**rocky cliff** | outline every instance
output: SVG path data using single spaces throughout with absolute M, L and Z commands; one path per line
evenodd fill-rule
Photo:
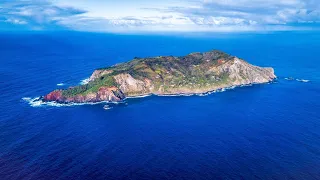
M 244 85 L 270 82 L 276 78 L 273 68 L 264 68 L 252 65 L 243 60 L 220 51 L 215 50 L 203 53 L 192 53 L 186 56 L 179 57 L 167 56 L 163 56 L 148 58 L 136 58 L 131 61 L 113 66 L 95 70 L 91 76 L 88 84 L 69 88 L 64 90 L 55 90 L 44 97 L 44 101 L 54 101 L 64 103 L 77 102 L 75 103 L 109 101 L 121 101 L 126 97 L 153 94 L 157 95 L 174 94 L 186 94 L 203 93 L 229 87 Z

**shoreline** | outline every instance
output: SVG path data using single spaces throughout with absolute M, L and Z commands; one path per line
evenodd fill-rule
M 125 100 L 130 99 L 136 99 L 148 97 L 152 96 L 165 97 L 169 97 L 190 96 L 206 96 L 210 95 L 214 93 L 225 92 L 225 91 L 243 87 L 245 87 L 257 85 L 268 84 L 274 82 L 276 82 L 277 78 L 273 80 L 268 82 L 262 83 L 253 83 L 234 86 L 226 87 L 200 93 L 190 93 L 164 94 L 158 94 L 152 93 L 143 95 L 129 96 L 118 102 L 114 101 L 106 101 L 94 102 L 74 103 L 61 103 L 53 101 L 48 102 L 44 101 L 43 102 L 43 97 L 29 98 L 31 97 L 23 97 L 22 100 L 26 102 L 32 107 L 41 107 L 45 106 L 58 107 L 67 107 L 78 106 L 89 105 L 108 104 L 118 104 L 125 103 Z
M 162 97 L 169 96 L 167 97 L 182 96 L 190 96 L 199 95 L 197 96 L 205 95 L 218 92 L 223 92 L 227 90 L 233 89 L 241 87 L 245 87 L 250 86 L 259 85 L 272 83 L 277 81 L 277 78 L 276 78 L 271 81 L 262 83 L 251 83 L 239 85 L 230 86 L 221 88 L 214 89 L 206 91 L 194 93 L 162 93 L 164 94 L 152 93 L 143 95 L 129 96 L 124 99 L 126 99 L 141 98 L 151 96 L 157 96 Z

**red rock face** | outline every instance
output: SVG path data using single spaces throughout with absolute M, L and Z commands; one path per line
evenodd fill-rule
M 225 61 L 226 60 L 220 59 L 218 61 L 219 66 L 220 65 L 222 65 Z
M 50 93 L 44 97 L 44 100 L 49 101 L 62 101 L 63 99 L 62 93 L 59 89 L 59 91 L 54 91 Z

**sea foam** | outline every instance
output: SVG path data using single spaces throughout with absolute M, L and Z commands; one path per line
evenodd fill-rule
M 126 99 L 131 99 L 142 98 L 152 96 L 152 94 L 147 94 L 145 95 L 136 96 L 126 97 Z
M 245 84 L 247 85 L 232 86 L 227 88 L 223 88 L 211 91 L 205 93 L 201 93 L 179 94 L 162 94 L 164 95 L 152 94 L 142 95 L 140 96 L 126 97 L 123 101 L 119 102 L 101 101 L 102 102 L 88 103 L 65 103 L 65 104 L 54 102 L 44 102 L 42 99 L 42 97 L 34 97 L 36 98 L 26 97 L 22 98 L 22 100 L 23 100 L 29 104 L 30 106 L 35 107 L 51 106 L 58 107 L 66 107 L 75 106 L 88 105 L 107 104 L 123 104 L 123 103 L 127 105 L 126 99 L 142 98 L 152 96 L 167 96 L 171 97 L 180 96 L 206 96 L 215 93 L 225 92 L 225 91 L 234 89 L 240 87 L 252 86 L 255 84 Z
M 284 80 L 291 81 L 295 80 L 295 78 L 291 77 L 287 77 L 283 79 L 286 79 Z
M 90 78 L 87 78 L 80 81 L 81 86 L 82 85 L 88 84 L 90 80 Z
M 300 82 L 304 82 L 305 83 L 310 82 L 310 80 L 304 79 L 298 79 L 291 77 L 288 77 L 284 78 L 285 80 L 290 81 L 295 81 L 293 80 Z
M 125 101 L 117 102 L 103 101 L 99 102 L 95 102 L 79 103 L 59 103 L 52 101 L 48 102 L 44 102 L 42 99 L 42 97 L 37 97 L 33 98 L 29 97 L 23 97 L 22 100 L 26 102 L 32 107 L 43 107 L 47 106 L 58 107 L 65 107 L 78 106 L 89 105 L 106 104 L 119 104 L 126 103 Z
M 41 97 L 37 97 L 33 98 L 29 97 L 25 97 L 21 99 L 26 102 L 30 105 L 30 106 L 35 107 L 54 106 L 52 107 L 69 107 L 73 106 L 90 105 L 94 105 L 106 103 L 111 104 L 119 104 L 119 102 L 116 103 L 112 102 L 104 101 L 93 103 L 94 102 L 84 103 L 65 103 L 65 104 L 54 102 L 55 101 L 49 102 L 44 102 Z
M 306 83 L 309 82 L 310 82 L 310 80 L 302 79 L 296 79 L 297 81 Z

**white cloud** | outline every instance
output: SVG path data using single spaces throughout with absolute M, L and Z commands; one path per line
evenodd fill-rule
M 300 21 L 307 20 L 311 22 L 319 22 L 320 18 L 319 14 L 320 8 L 318 0 L 236 0 L 238 1 L 230 0 L 221 1 L 217 0 L 205 0 L 202 9 L 208 9 L 210 14 L 219 14 L 223 11 L 232 12 L 237 13 L 239 17 L 244 18 L 248 20 L 253 20 L 261 24 L 281 24 L 296 23 Z M 239 14 L 243 12 L 245 14 Z
M 23 20 L 11 18 L 8 19 L 3 22 L 5 22 L 15 24 L 22 25 L 27 24 L 27 22 Z
M 81 10 L 71 7 L 63 7 L 57 6 L 45 0 L 44 1 L 34 0 L 3 0 L 0 4 L 0 19 L 6 19 L 5 23 L 18 24 L 25 24 L 28 28 L 32 30 L 37 29 L 49 29 L 58 28 L 57 23 L 55 20 L 59 17 L 71 17 L 80 14 L 84 13 L 86 11 Z
M 55 0 L 32 1 L 30 0 L 17 0 L 9 1 L 5 0 L 5 3 L 0 4 L 0 17 L 3 16 L 7 19 L 15 19 L 47 29 L 49 27 L 59 27 L 84 31 L 124 32 L 133 31 L 195 31 L 268 31 L 283 30 L 316 29 L 311 26 L 304 26 L 308 24 L 320 23 L 320 6 L 317 0 L 177 0 L 147 1 L 143 0 L 129 1 L 126 0 L 113 2 L 109 1 L 93 0 L 89 1 L 83 0 L 67 0 L 69 1 Z

